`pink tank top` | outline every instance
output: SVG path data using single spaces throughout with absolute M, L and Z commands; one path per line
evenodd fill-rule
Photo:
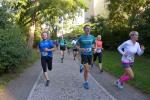
M 103 42 L 100 40 L 96 40 L 96 44 L 97 48 L 102 48 L 102 46 Z

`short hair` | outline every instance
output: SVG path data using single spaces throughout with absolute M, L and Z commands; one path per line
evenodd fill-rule
M 129 34 L 130 37 L 136 35 L 138 36 L 140 34 L 136 31 L 131 31 Z
M 97 38 L 101 38 L 101 35 L 98 35 Z
M 83 29 L 87 28 L 85 27 L 89 27 L 91 26 L 87 24 L 85 25 L 84 25 Z
M 48 35 L 48 32 L 42 32 L 41 35 L 45 33 Z

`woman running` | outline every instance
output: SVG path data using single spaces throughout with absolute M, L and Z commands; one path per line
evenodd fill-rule
M 122 60 L 120 61 L 122 61 L 122 65 L 124 69 L 124 74 L 119 78 L 115 84 L 118 88 L 123 88 L 123 83 L 127 82 L 127 81 L 132 79 L 134 78 L 134 74 L 132 69 L 134 62 L 135 54 L 138 54 L 139 56 L 143 54 L 144 52 L 144 48 L 145 50 L 144 46 L 141 45 L 140 47 L 140 44 L 136 41 L 138 40 L 138 36 L 139 36 L 137 31 L 131 31 L 129 35 L 130 36 L 130 40 L 128 40 L 121 44 L 118 48 L 118 50 L 122 56 Z
M 98 59 L 100 72 L 103 72 L 102 65 L 102 49 L 103 51 L 102 45 L 103 43 L 101 39 L 101 35 L 99 35 L 98 34 L 97 39 L 95 42 L 95 46 L 94 53 L 93 64 L 96 60 L 98 56 Z
M 43 69 L 45 80 L 46 78 L 46 84 L 44 85 L 48 86 L 49 84 L 49 79 L 47 71 L 47 67 L 51 72 L 52 68 L 52 61 L 53 55 L 52 51 L 56 50 L 55 49 L 55 47 L 51 39 L 50 41 L 48 38 L 48 33 L 44 32 L 40 34 L 42 35 L 41 36 L 43 40 L 39 43 L 39 47 L 41 55 L 41 64 Z

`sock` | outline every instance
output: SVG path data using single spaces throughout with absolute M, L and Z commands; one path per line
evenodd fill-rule
M 119 81 L 122 83 L 123 83 L 129 80 L 130 79 L 128 75 L 124 75 L 120 77 Z

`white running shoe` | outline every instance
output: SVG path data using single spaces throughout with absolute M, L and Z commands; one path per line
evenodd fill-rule
M 115 83 L 115 86 L 121 89 L 123 89 L 123 85 L 118 79 Z

